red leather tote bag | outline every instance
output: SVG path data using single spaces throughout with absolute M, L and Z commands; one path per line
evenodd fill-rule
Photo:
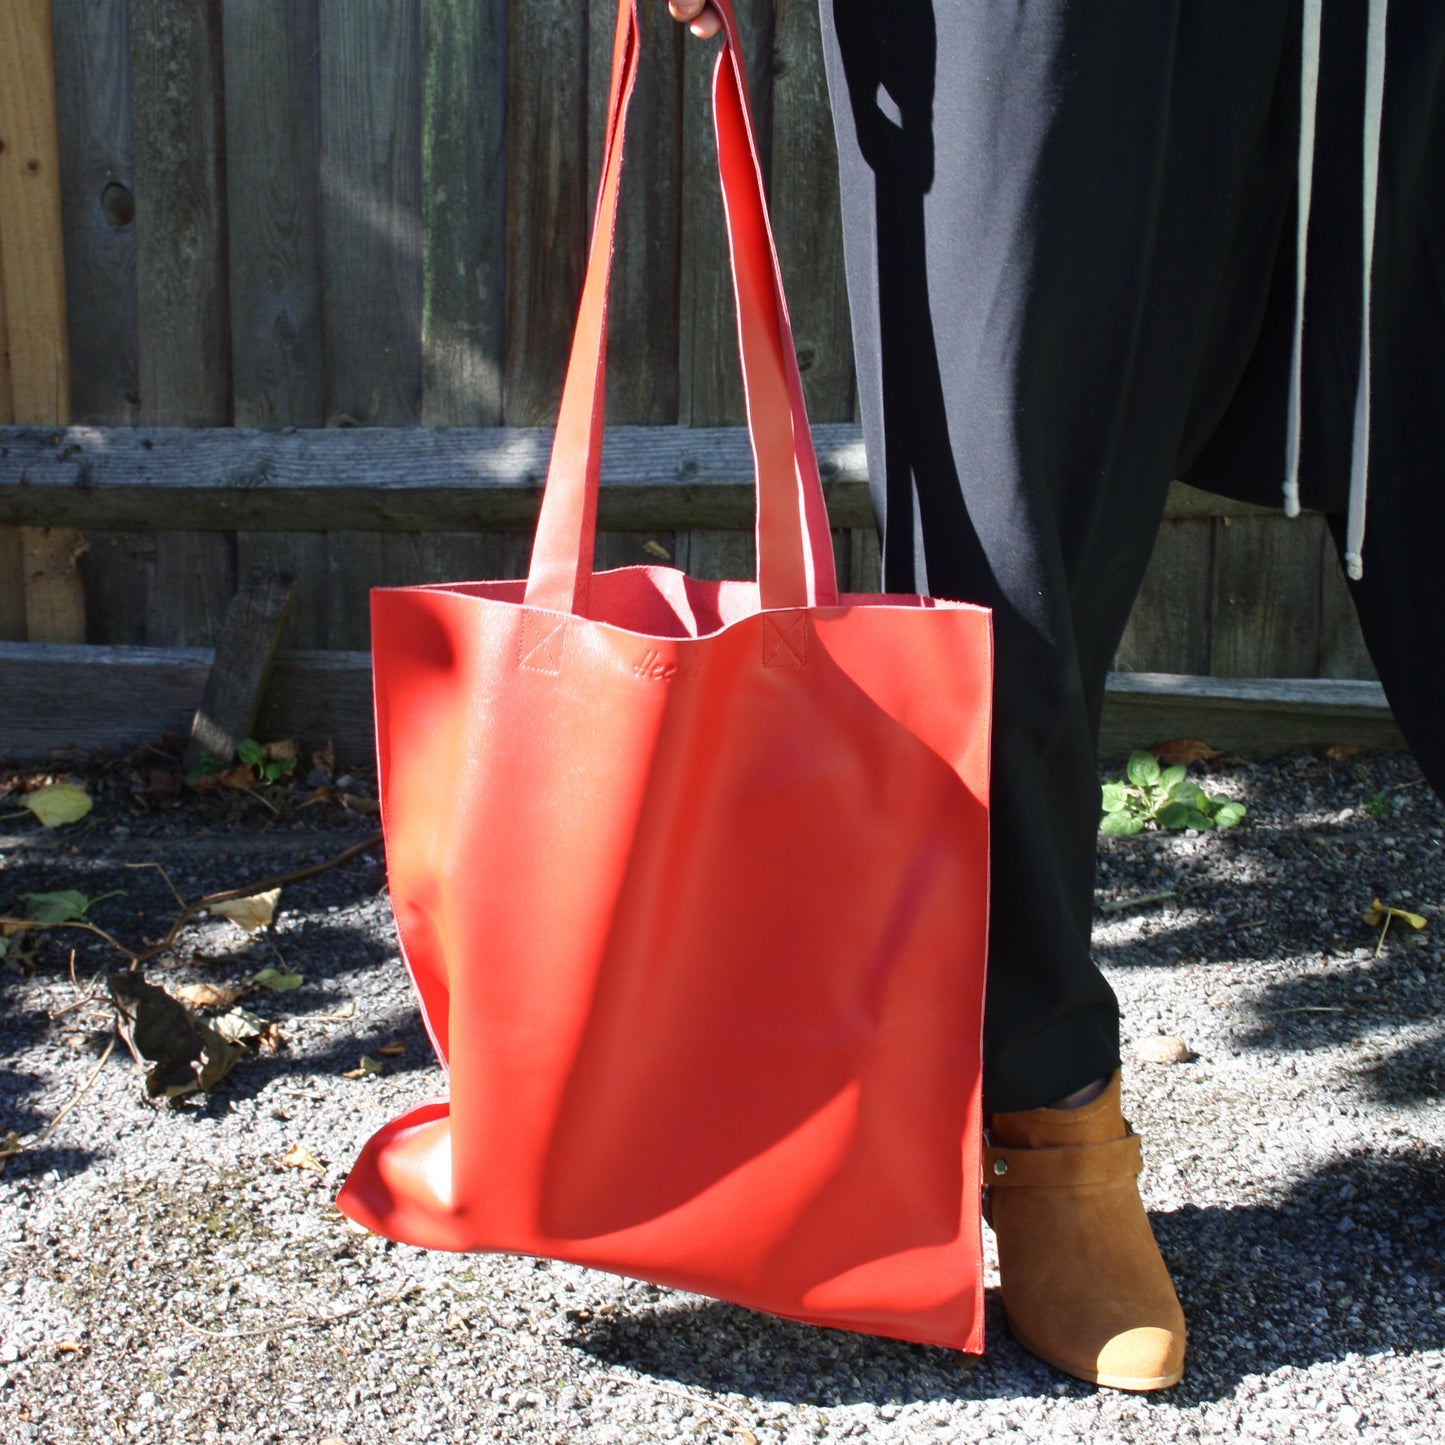
M 372 593 L 376 720 L 389 879 L 400 942 L 450 1089 L 386 1125 L 364 1148 L 339 1197 L 343 1212 L 376 1232 L 420 1246 L 556 1257 L 810 1322 L 981 1351 L 980 1044 L 987 908 L 990 615 L 980 608 L 910 596 L 837 595 L 831 543 L 759 173 L 734 22 L 727 0 L 714 0 L 726 24 L 713 95 L 758 494 L 758 581 L 699 581 L 665 566 L 591 570 L 602 416 L 607 283 L 626 107 L 639 54 L 634 0 L 620 0 L 606 151 L 589 266 L 530 573 L 526 580 L 396 588 Z

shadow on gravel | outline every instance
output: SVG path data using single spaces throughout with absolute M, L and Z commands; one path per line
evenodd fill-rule
M 1230 1398 L 1242 1376 L 1387 1352 L 1406 1354 L 1445 1348 L 1445 1268 L 1439 1259 L 1439 1241 L 1445 1237 L 1445 1150 L 1422 1147 L 1386 1153 L 1358 1152 L 1331 1161 L 1298 1183 L 1280 1204 L 1182 1210 L 1154 1218 L 1156 1233 L 1171 1267 L 1190 1325 L 1190 1369 L 1170 1399 L 1181 1404 Z
M 52 1025 L 46 1013 L 28 1000 L 22 979 L 12 973 L 0 973 L 0 1136 L 11 1130 L 23 1138 L 36 1134 L 48 1124 L 57 1106 L 40 1106 L 37 1102 L 51 1081 L 35 1070 L 18 1066 L 10 1057 L 41 1046 Z M 54 1169 L 66 1174 L 77 1172 L 88 1164 L 93 1156 L 87 1150 L 41 1144 L 25 1150 L 23 1167 L 19 1156 L 8 1161 L 7 1167 L 42 1173 Z M 99 1055 L 100 1049 L 67 1056 L 82 1080 L 89 1073 Z
M 1436 1256 L 1445 1230 L 1445 1153 L 1433 1147 L 1385 1154 L 1360 1153 L 1332 1161 L 1300 1182 L 1280 1204 L 1181 1209 L 1152 1219 L 1190 1322 L 1190 1363 L 1183 1383 L 1153 1404 L 1155 1408 L 1230 1399 L 1244 1376 L 1386 1352 L 1406 1354 L 1445 1348 L 1445 1267 Z M 987 1302 L 988 1355 L 970 1371 L 950 1352 L 798 1325 L 712 1301 L 664 1302 L 651 1311 L 629 1311 L 578 1323 L 571 1345 L 609 1366 L 626 1368 L 697 1391 L 829 1406 L 982 1398 L 1056 1398 L 1059 1385 L 1086 1397 L 1092 1388 L 1060 1376 L 1022 1352 L 1010 1339 L 995 1290 Z
M 1251 1004 L 1254 1022 L 1235 1037 L 1240 1048 L 1276 1052 L 1305 1051 L 1385 1038 L 1403 1026 L 1428 1021 L 1434 1025 L 1433 1038 L 1406 1043 L 1355 1072 L 1365 1093 L 1398 1106 L 1438 1098 L 1445 1087 L 1445 1026 L 1438 1003 L 1445 995 L 1445 943 L 1434 920 L 1431 930 L 1414 936 L 1398 926 L 1378 958 L 1370 956 L 1372 931 L 1361 924 L 1359 908 L 1374 891 L 1353 872 L 1347 879 L 1314 877 L 1310 899 L 1292 901 L 1284 885 L 1229 884 L 1229 906 L 1204 917 L 1195 905 L 1187 922 L 1161 920 L 1157 930 L 1115 944 L 1095 937 L 1095 958 L 1112 968 L 1209 968 L 1216 959 L 1270 966 L 1285 960 L 1319 960 L 1323 950 L 1356 949 L 1350 967 L 1336 957 L 1326 972 L 1301 971 L 1265 986 Z M 1222 836 L 1210 842 L 1232 849 L 1256 871 L 1264 867 L 1259 837 Z M 1412 896 L 1445 903 L 1438 876 L 1421 874 Z M 1178 904 L 1188 906 L 1190 884 L 1166 877 L 1158 882 L 1179 887 Z M 1292 830 L 1276 828 L 1275 841 Z
M 954 1352 L 799 1324 L 715 1301 L 665 1298 L 655 1309 L 620 1312 L 576 1325 L 570 1345 L 609 1366 L 626 1368 L 703 1393 L 738 1393 L 767 1400 L 832 1407 L 864 1403 L 901 1404 L 975 1396 L 977 1378 L 993 1372 L 991 1359 L 973 1368 Z M 991 1339 L 997 1339 L 1006 1326 L 991 1290 L 985 1322 Z
M 1253 1004 L 1257 1022 L 1239 1038 L 1243 1047 L 1281 1052 L 1338 1046 L 1386 1035 L 1404 1025 L 1426 1021 L 1433 1025 L 1433 1035 L 1399 1047 L 1354 1073 L 1373 1097 L 1399 1106 L 1440 1098 L 1445 1088 L 1445 1025 L 1435 1001 L 1445 996 L 1445 963 L 1433 950 L 1411 948 L 1364 962 L 1349 975 L 1299 976 L 1269 986 Z

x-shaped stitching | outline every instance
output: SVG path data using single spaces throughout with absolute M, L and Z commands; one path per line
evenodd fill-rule
M 793 668 L 804 666 L 806 659 L 807 620 L 806 613 L 798 613 L 764 616 L 763 661 L 765 667 Z
M 550 674 L 560 673 L 566 622 L 565 618 L 552 618 L 526 612 L 519 642 L 520 666 L 525 669 Z

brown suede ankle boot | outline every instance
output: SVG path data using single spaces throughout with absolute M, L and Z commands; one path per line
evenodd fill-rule
M 985 1214 L 997 1237 L 1003 1302 L 1012 1333 L 1024 1348 L 1051 1365 L 1088 1382 L 1124 1390 L 1144 1391 L 1168 1388 L 1182 1377 L 1186 1324 L 1169 1275 L 1157 1247 L 1136 1186 L 1141 1164 L 1139 1141 L 1121 1117 L 1120 1074 L 1116 1071 L 1099 1097 L 1079 1107 L 992 1115 L 988 1120 L 984 1158 Z

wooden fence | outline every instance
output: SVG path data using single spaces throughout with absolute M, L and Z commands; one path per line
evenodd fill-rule
M 65 323 L 55 346 L 69 365 L 52 406 L 29 401 L 44 343 L 20 310 L 30 287 L 14 220 L 0 219 L 0 361 L 0 422 L 75 426 L 54 438 L 13 430 L 0 437 L 0 640 L 169 649 L 213 646 L 230 596 L 258 563 L 295 574 L 302 590 L 283 644 L 290 649 L 364 651 L 368 587 L 462 573 L 515 575 L 524 563 L 528 507 L 515 505 L 516 478 L 476 459 L 530 453 L 555 412 L 582 268 L 608 76 L 614 0 L 5 0 L 11 14 L 49 15 Z M 608 374 L 608 425 L 660 429 L 640 448 L 683 485 L 694 446 L 677 428 L 735 428 L 743 417 L 705 92 L 714 48 L 688 39 L 657 0 L 645 0 L 642 21 L 645 61 L 633 107 L 637 157 L 625 186 L 611 316 L 613 352 L 628 359 Z M 1178 489 L 1117 666 L 1133 673 L 1359 679 L 1372 676 L 1320 519 L 1293 521 Z M 840 553 L 855 587 L 877 585 L 864 501 L 832 151 L 814 0 L 738 0 L 773 216 L 811 415 L 853 459 L 836 480 Z M 748 566 L 747 520 L 710 502 L 689 512 L 652 487 L 649 506 L 616 512 L 607 561 L 641 560 L 661 550 L 706 575 Z M 305 477 L 255 438 L 293 427 L 302 438 L 337 428 L 378 428 L 363 466 L 356 447 L 312 445 L 309 463 L 328 504 L 303 497 Z M 45 545 L 55 567 L 75 569 L 79 623 L 39 626 L 32 552 Z M 397 510 L 405 468 L 419 468 L 446 504 Z M 12 70 L 0 69 L 0 141 L 23 105 Z M 15 146 L 0 151 L 0 186 L 28 184 Z M 130 490 L 125 506 L 96 481 L 100 459 Z M 338 485 L 350 478 L 371 501 L 340 506 Z M 185 428 L 191 440 L 167 446 L 156 429 Z

